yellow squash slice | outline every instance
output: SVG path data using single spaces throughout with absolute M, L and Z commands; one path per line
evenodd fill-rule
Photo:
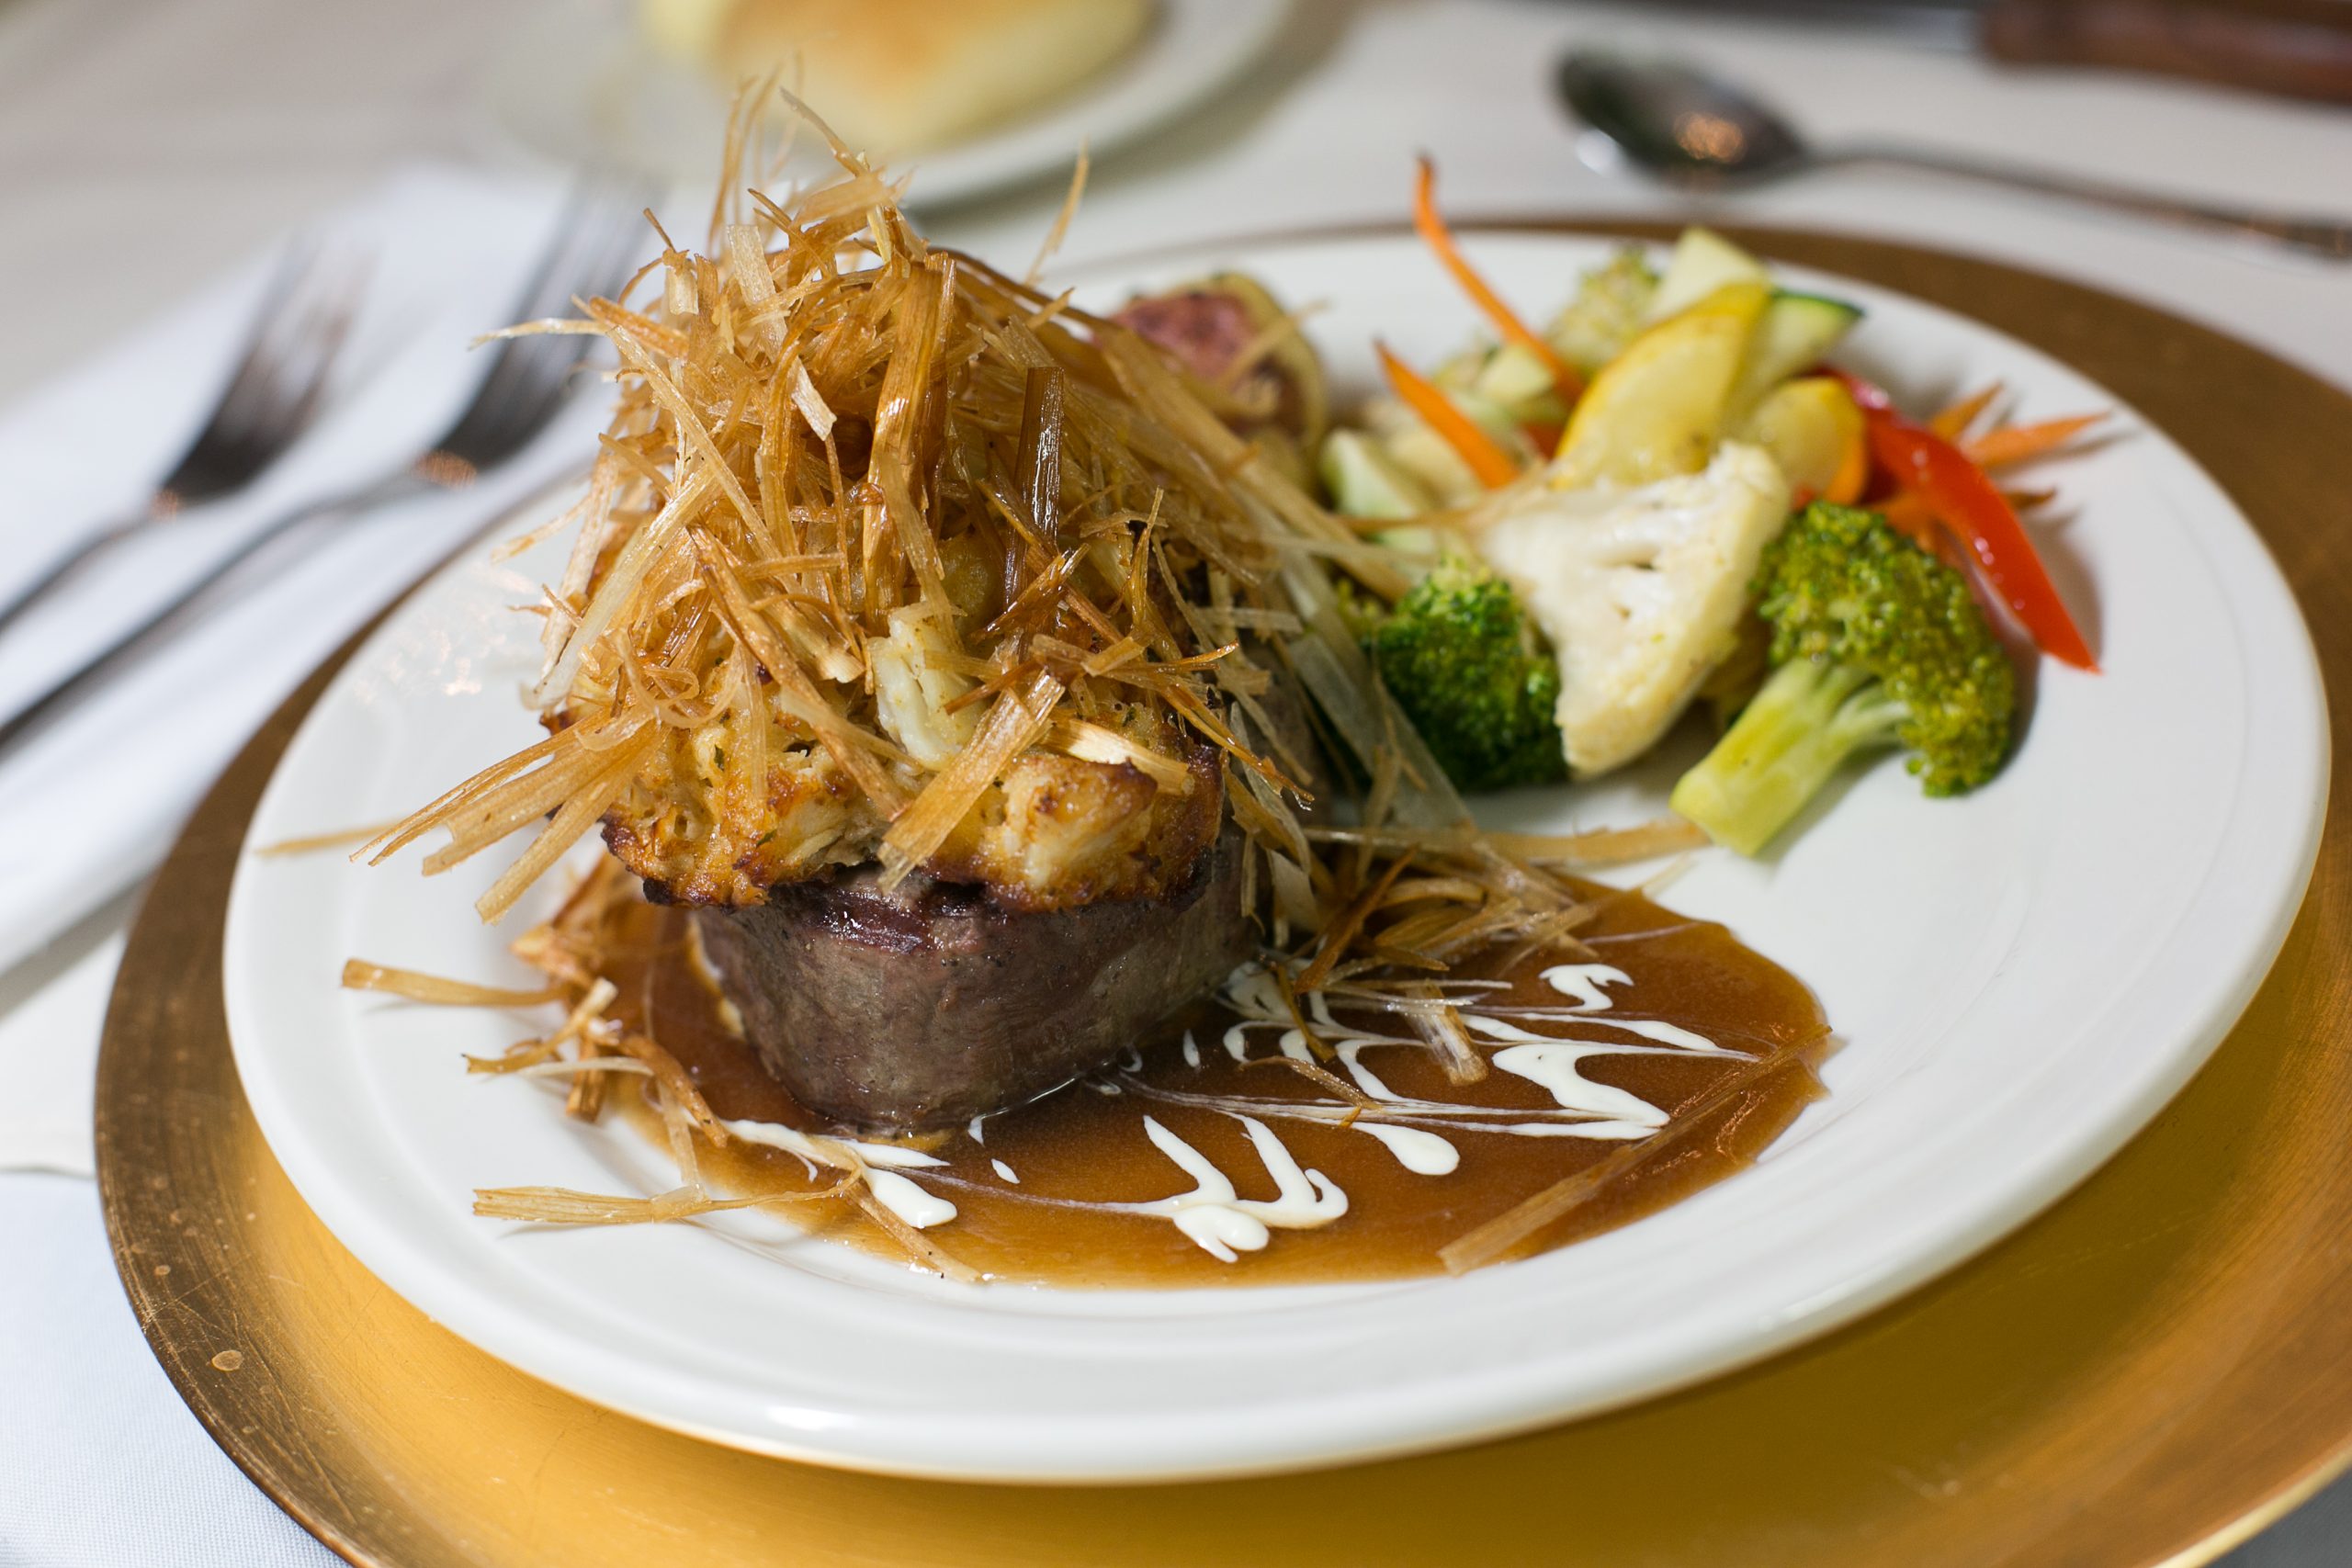
M 1770 297 L 1766 284 L 1749 280 L 1726 285 L 1689 309 L 1646 330 L 1600 372 L 1578 401 L 1559 447 L 1551 483 L 1555 488 L 1581 488 L 1603 482 L 1633 487 L 1703 469 L 1722 430 L 1727 398 L 1741 367 L 1750 334 Z
M 1863 417 L 1845 387 L 1832 377 L 1806 377 L 1785 381 L 1767 395 L 1733 435 L 1761 447 L 1773 457 L 1797 495 L 1843 503 L 1852 502 L 1860 493 L 1869 470 Z

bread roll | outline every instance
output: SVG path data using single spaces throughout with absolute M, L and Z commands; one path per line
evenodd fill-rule
M 1038 107 L 1108 64 L 1134 46 L 1152 20 L 1150 0 L 642 0 L 641 28 L 648 40 L 665 54 L 697 64 L 729 88 L 743 79 L 780 69 L 788 86 L 797 60 L 807 101 L 850 145 L 882 159 L 940 145 Z

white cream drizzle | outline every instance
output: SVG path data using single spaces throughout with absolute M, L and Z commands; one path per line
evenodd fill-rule
M 891 1171 L 870 1169 L 863 1173 L 863 1179 L 876 1201 L 918 1231 L 953 1220 L 959 1211 L 952 1201 L 935 1194 L 904 1176 Z
M 1608 1028 L 1619 1030 L 1673 1047 L 1676 1051 L 1714 1055 L 1746 1055 L 1724 1047 L 1711 1039 L 1676 1024 L 1658 1020 L 1613 1018 L 1591 1021 Z M 1465 1012 L 1460 1014 L 1464 1024 L 1475 1033 L 1507 1042 L 1547 1042 L 1560 1037 L 1534 1032 L 1507 1020 Z M 1524 1010 L 1521 1016 L 1574 1018 L 1582 1021 L 1588 1014 L 1581 1007 L 1555 1010 Z
M 1459 1015 L 1464 1025 L 1474 1033 L 1483 1035 L 1489 1039 L 1509 1042 L 1545 1042 L 1558 1037 L 1537 1033 L 1508 1021 L 1464 1011 Z
M 1657 1020 L 1628 1019 L 1606 1020 L 1606 1027 L 1621 1030 L 1685 1051 L 1701 1054 L 1746 1055 L 1729 1049 L 1706 1037 L 1672 1023 Z
M 1611 1003 L 1600 988 L 1607 984 L 1630 985 L 1633 978 L 1622 970 L 1609 964 L 1594 963 L 1561 964 L 1547 968 L 1540 977 L 1560 994 L 1575 998 L 1578 1010 L 1601 1010 L 1611 1009 Z
M 1658 1129 L 1646 1122 L 1603 1121 L 1569 1122 L 1555 1121 L 1510 1123 L 1485 1130 L 1532 1137 L 1570 1137 L 1603 1141 L 1627 1141 L 1648 1137 Z
M 781 1150 L 838 1169 L 844 1165 L 843 1151 L 853 1157 L 857 1173 L 875 1200 L 914 1228 L 924 1229 L 956 1218 L 956 1207 L 897 1171 L 900 1169 L 943 1167 L 949 1162 L 922 1151 L 899 1146 L 809 1135 L 782 1124 L 748 1120 L 722 1121 L 730 1136 Z
M 1396 1102 L 1402 1100 L 1361 1060 L 1367 1043 L 1358 1040 L 1342 1043 L 1337 1047 L 1341 1060 L 1363 1093 L 1376 1100 Z
M 1419 1129 L 1360 1120 L 1355 1127 L 1385 1145 L 1405 1169 L 1415 1174 L 1432 1177 L 1449 1174 L 1459 1166 L 1459 1150 L 1446 1139 Z
M 1239 1117 L 1261 1162 L 1276 1183 L 1278 1196 L 1271 1201 L 1241 1199 L 1228 1178 L 1199 1151 L 1148 1113 L 1143 1123 L 1151 1143 L 1196 1182 L 1193 1191 L 1154 1201 L 1106 1205 L 1118 1211 L 1168 1216 L 1180 1231 L 1222 1262 L 1236 1262 L 1238 1252 L 1261 1250 L 1267 1245 L 1272 1228 L 1302 1229 L 1321 1227 L 1345 1215 L 1349 1205 L 1345 1193 L 1317 1170 L 1303 1170 L 1276 1135 L 1255 1117 Z
M 1373 1049 L 1430 1049 L 1419 1038 L 1368 1033 L 1335 1018 L 1326 995 L 1304 998 L 1311 1021 L 1363 1095 L 1381 1104 L 1377 1114 L 1357 1114 L 1340 1103 L 1198 1094 L 1148 1083 L 1133 1051 L 1114 1073 L 1083 1081 L 1097 1093 L 1136 1095 L 1230 1115 L 1241 1123 L 1278 1192 L 1272 1200 L 1241 1199 L 1231 1179 L 1207 1156 L 1148 1112 L 1141 1119 L 1148 1140 L 1195 1183 L 1191 1191 L 1144 1202 L 1084 1202 L 1036 1195 L 1031 1201 L 1159 1216 L 1221 1262 L 1267 1247 L 1272 1230 L 1319 1228 L 1348 1213 L 1348 1195 L 1319 1170 L 1302 1168 L 1261 1116 L 1349 1125 L 1381 1143 L 1408 1173 L 1437 1179 L 1459 1168 L 1460 1149 L 1439 1132 L 1627 1141 L 1648 1137 L 1668 1121 L 1668 1113 L 1634 1093 L 1584 1077 L 1579 1065 L 1589 1057 L 1629 1054 L 1743 1055 L 1694 1032 L 1657 1019 L 1592 1017 L 1614 1010 L 1605 987 L 1631 985 L 1633 977 L 1612 964 L 1558 964 L 1542 971 L 1541 979 L 1568 1002 L 1559 1007 L 1507 1007 L 1492 995 L 1500 986 L 1464 981 L 1444 997 L 1494 1066 L 1544 1088 L 1560 1109 L 1539 1112 L 1416 1099 L 1396 1093 L 1363 1059 Z M 956 1206 L 904 1173 L 945 1166 L 944 1158 L 898 1145 L 813 1137 L 777 1123 L 725 1122 L 730 1134 L 834 1167 L 854 1163 L 874 1197 L 911 1226 L 924 1229 L 955 1218 Z M 1268 971 L 1252 964 L 1227 980 L 1227 997 L 1248 1017 L 1224 1030 L 1220 1043 L 1234 1063 L 1250 1062 L 1253 1030 L 1275 1032 L 1275 1050 L 1298 1061 L 1315 1058 Z M 1644 1044 L 1545 1034 L 1512 1020 L 1576 1021 L 1652 1042 Z M 1202 1066 L 1202 1045 L 1188 1030 L 1182 1043 L 1187 1066 Z M 992 1156 L 994 1173 L 1008 1185 L 1021 1185 L 1011 1165 Z M 975 1117 L 966 1130 L 976 1144 L 984 1144 L 984 1118 Z
M 1514 1044 L 1498 1052 L 1490 1058 L 1494 1066 L 1532 1081 L 1545 1089 L 1562 1108 L 1601 1119 L 1641 1125 L 1653 1130 L 1667 1123 L 1668 1114 L 1650 1102 L 1626 1090 L 1584 1078 L 1577 1066 L 1588 1056 L 1613 1054 L 1618 1048 L 1603 1043 L 1575 1041 L 1555 1041 L 1538 1044 Z

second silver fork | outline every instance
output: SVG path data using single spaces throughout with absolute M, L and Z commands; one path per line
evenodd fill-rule
M 139 512 L 99 528 L 49 564 L 37 578 L 0 605 L 1 631 L 92 558 L 123 541 L 176 518 L 185 510 L 238 491 L 259 476 L 304 433 L 315 413 L 327 375 L 345 338 L 368 268 L 341 251 L 309 241 L 290 247 L 266 287 L 258 317 L 249 331 L 241 358 L 199 433 Z
M 432 490 L 459 488 L 517 453 L 551 421 L 565 400 L 568 382 L 595 340 L 581 334 L 537 334 L 503 340 L 471 400 L 454 423 L 412 463 L 361 486 L 299 506 L 255 531 L 175 599 L 0 722 L 0 751 L 58 715 L 111 669 L 162 636 L 180 616 L 265 547 L 309 522 L 367 512 Z M 630 275 L 632 260 L 644 242 L 639 211 L 606 199 L 577 193 L 566 206 L 514 311 L 516 321 L 537 320 L 563 313 L 576 295 L 612 295 Z

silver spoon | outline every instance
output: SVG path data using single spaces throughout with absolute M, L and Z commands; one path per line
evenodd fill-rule
M 2352 222 L 2217 207 L 1989 159 L 1893 142 L 1859 141 L 1826 147 L 1810 146 L 1788 121 L 1734 85 L 1684 65 L 1634 62 L 1596 52 L 1576 51 L 1558 66 L 1557 90 L 1574 113 L 1637 165 L 1658 176 L 1687 185 L 1755 183 L 1828 167 L 1877 164 L 1919 168 L 2200 227 L 2253 234 L 2336 261 L 2352 260 Z

